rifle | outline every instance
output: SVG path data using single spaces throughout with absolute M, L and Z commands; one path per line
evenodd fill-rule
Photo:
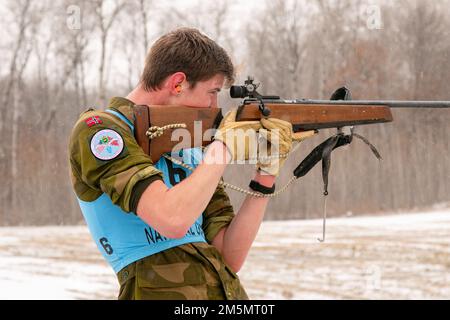
M 353 131 L 355 126 L 370 124 L 391 122 L 393 119 L 390 108 L 450 108 L 450 101 L 410 101 L 352 100 L 349 88 L 341 87 L 334 92 L 329 100 L 314 100 L 304 99 L 286 100 L 274 95 L 262 95 L 257 92 L 258 85 L 251 76 L 242 85 L 230 86 L 230 97 L 243 99 L 238 107 L 236 121 L 243 121 L 259 120 L 263 117 L 272 117 L 281 119 L 292 123 L 294 132 L 336 128 L 338 132 L 316 147 L 295 169 L 293 179 L 297 179 L 308 173 L 322 159 L 322 174 L 324 185 L 324 215 L 323 238 L 318 241 L 325 241 L 326 201 L 331 154 L 334 149 L 351 143 L 354 137 L 360 139 L 368 145 L 376 157 L 381 160 L 381 156 L 374 146 L 365 138 Z M 158 161 L 161 156 L 168 152 L 174 152 L 184 148 L 206 146 L 211 143 L 214 132 L 223 117 L 220 108 L 200 108 L 181 106 L 136 106 L 134 110 L 135 114 L 135 136 L 138 143 L 154 162 Z M 184 129 L 184 135 L 176 130 L 180 128 Z M 178 142 L 181 137 L 184 143 Z
M 390 108 L 450 108 L 450 101 L 409 101 L 351 100 L 351 92 L 345 87 L 340 88 L 335 91 L 329 100 L 316 100 L 304 99 L 288 100 L 282 99 L 278 96 L 262 96 L 256 90 L 259 85 L 254 84 L 250 76 L 243 85 L 231 86 L 230 91 L 231 98 L 244 98 L 238 107 L 237 116 L 237 121 L 259 120 L 263 117 L 275 117 L 292 123 L 294 132 L 332 128 L 337 128 L 340 132 L 342 128 L 369 124 L 391 122 L 393 119 Z M 217 128 L 222 118 L 221 108 L 202 108 L 168 105 L 160 106 L 156 105 L 148 106 L 135 106 L 135 136 L 139 145 L 143 148 L 144 152 L 150 155 L 153 162 L 157 162 L 163 153 L 181 150 L 181 148 L 207 146 L 211 141 L 214 133 L 212 129 Z M 156 139 L 148 140 L 147 130 L 153 127 L 153 131 L 164 132 Z M 190 137 L 182 136 L 175 131 L 183 126 L 190 133 Z M 180 137 L 190 139 L 183 144 L 179 144 Z M 172 124 L 184 124 L 176 126 Z

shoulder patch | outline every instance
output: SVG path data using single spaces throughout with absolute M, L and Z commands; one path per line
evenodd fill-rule
M 88 117 L 85 121 L 85 122 L 89 128 L 90 127 L 91 127 L 97 124 L 102 124 L 103 122 L 99 116 L 94 116 L 89 118 Z
M 92 138 L 90 144 L 91 151 L 96 158 L 100 160 L 111 160 L 119 156 L 122 151 L 124 147 L 124 142 L 122 137 L 119 133 L 114 130 L 110 129 L 103 129 L 96 133 Z

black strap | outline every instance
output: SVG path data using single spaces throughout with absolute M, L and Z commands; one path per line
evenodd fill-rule
M 275 192 L 275 185 L 274 183 L 272 187 L 267 187 L 262 185 L 258 182 L 252 179 L 249 185 L 249 188 L 255 191 L 259 192 L 263 194 L 271 194 Z
M 219 126 L 223 118 L 222 111 L 221 111 L 219 112 L 218 112 L 215 119 L 213 123 L 212 129 L 217 129 Z
M 368 145 L 375 156 L 381 161 L 381 156 L 375 147 L 365 138 L 360 135 L 355 133 L 352 130 L 352 134 L 347 135 L 339 133 L 329 138 L 313 149 L 310 153 L 295 169 L 293 173 L 297 179 L 305 175 L 322 159 L 322 174 L 324 185 L 324 194 L 328 195 L 328 177 L 331 161 L 331 154 L 334 149 L 352 143 L 353 136 L 360 139 Z
M 328 195 L 328 178 L 331 162 L 331 153 L 336 146 L 338 141 L 340 137 L 338 135 L 331 137 L 331 139 L 328 139 L 328 143 L 324 145 L 324 147 L 322 153 L 322 175 L 324 186 L 324 196 Z
M 348 135 L 339 134 L 331 137 L 326 140 L 312 150 L 308 156 L 306 156 L 304 160 L 298 165 L 294 171 L 294 175 L 299 178 L 305 175 L 323 158 L 325 149 L 329 152 L 341 146 L 351 143 L 352 137 Z

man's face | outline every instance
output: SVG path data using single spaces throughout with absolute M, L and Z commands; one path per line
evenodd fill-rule
M 208 80 L 197 82 L 194 88 L 191 88 L 187 82 L 188 81 L 183 82 L 181 92 L 179 95 L 174 98 L 174 102 L 181 105 L 193 107 L 212 108 L 218 107 L 218 94 L 223 86 L 224 82 L 224 75 L 219 74 Z

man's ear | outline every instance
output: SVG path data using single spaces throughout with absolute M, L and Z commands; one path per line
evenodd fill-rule
M 182 87 L 187 85 L 187 80 L 186 75 L 182 72 L 177 72 L 169 76 L 167 83 L 166 83 L 170 92 L 175 95 L 179 94 L 183 89 L 184 88 Z

